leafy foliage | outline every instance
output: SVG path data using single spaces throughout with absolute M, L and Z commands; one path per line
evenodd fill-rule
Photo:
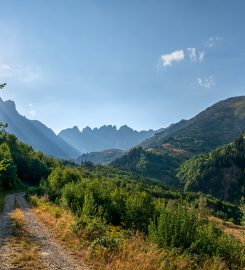
M 115 237 L 110 232 L 114 226 L 123 228 L 126 231 L 139 231 L 144 233 L 151 241 L 155 242 L 162 248 L 178 249 L 180 253 L 187 252 L 191 254 L 196 254 L 197 258 L 202 261 L 203 258 L 217 256 L 221 259 L 226 261 L 230 267 L 243 265 L 242 245 L 231 237 L 227 236 L 214 225 L 207 220 L 207 212 L 206 205 L 213 209 L 218 208 L 234 214 L 232 210 L 240 211 L 234 206 L 223 203 L 211 197 L 204 198 L 204 197 L 195 193 L 189 193 L 183 194 L 178 191 L 171 191 L 158 185 L 146 183 L 142 181 L 132 179 L 133 176 L 109 167 L 99 166 L 95 166 L 88 164 L 80 167 L 64 166 L 58 166 L 52 170 L 44 187 L 52 200 L 65 207 L 70 208 L 77 217 L 77 221 L 74 227 L 74 231 L 79 234 L 81 230 L 84 238 L 92 242 L 92 247 L 102 246 L 106 249 L 110 249 L 115 250 L 117 246 Z
M 161 247 L 175 247 L 183 250 L 187 250 L 190 252 L 198 255 L 205 254 L 212 256 L 216 255 L 226 261 L 231 269 L 236 265 L 237 266 L 242 267 L 244 260 L 242 245 L 239 241 L 230 236 L 225 234 L 212 223 L 198 215 L 199 212 L 182 203 L 178 203 L 177 206 L 169 205 L 160 209 L 160 214 L 156 221 L 151 223 L 149 226 L 149 236 L 151 240 L 155 242 Z
M 16 189 L 20 188 L 22 183 L 35 185 L 39 184 L 41 178 L 47 177 L 50 172 L 50 169 L 58 162 L 46 156 L 39 152 L 35 152 L 32 148 L 21 142 L 17 140 L 17 139 L 14 135 L 8 134 L 5 132 L 6 125 L 1 124 L 0 137 L 0 191 L 7 191 Z

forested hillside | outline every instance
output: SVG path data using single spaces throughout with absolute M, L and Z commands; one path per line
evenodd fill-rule
M 169 186 L 173 186 L 177 187 L 180 186 L 180 182 L 178 180 L 175 176 L 175 172 L 176 168 L 180 165 L 181 159 L 177 157 L 172 156 L 166 153 L 154 153 L 150 151 L 147 151 L 140 147 L 138 148 L 134 148 L 127 153 L 123 156 L 111 162 L 111 165 L 122 170 L 128 171 L 135 174 L 142 176 L 142 177 L 151 178 L 164 184 Z
M 245 197 L 245 140 L 243 136 L 241 136 L 232 143 L 218 148 L 215 150 L 208 153 L 197 155 L 183 163 L 180 167 L 177 175 L 184 185 L 185 191 L 199 191 L 210 194 L 223 200 L 228 200 L 239 204 L 242 197 Z
M 240 97 L 235 97 L 219 102 L 208 108 L 190 120 L 183 120 L 157 133 L 152 137 L 141 144 L 140 148 L 133 149 L 121 157 L 111 162 L 111 164 L 116 167 L 142 176 L 157 179 L 168 185 L 175 185 L 179 183 L 176 179 L 176 171 L 182 162 L 194 155 L 212 150 L 219 146 L 229 143 L 234 140 L 236 136 L 242 134 L 245 129 L 245 97 Z M 226 198 L 228 197 L 219 195 L 219 198 Z M 199 188 L 194 190 L 203 190 Z M 208 189 L 209 185 L 205 187 Z M 216 192 L 222 192 L 220 190 Z
M 80 164 L 86 162 L 91 162 L 94 164 L 107 164 L 118 158 L 122 156 L 127 152 L 119 149 L 107 149 L 109 150 L 105 150 L 98 152 L 92 152 L 85 154 L 82 155 L 75 160 L 76 163 Z
M 22 188 L 24 184 L 25 185 L 35 185 L 39 184 L 40 180 L 48 176 L 52 168 L 57 161 L 53 159 L 46 156 L 40 152 L 36 152 L 29 146 L 17 140 L 17 139 L 14 135 L 6 133 L 6 129 L 5 125 L 1 124 L 0 137 L 0 191 L 10 191 Z

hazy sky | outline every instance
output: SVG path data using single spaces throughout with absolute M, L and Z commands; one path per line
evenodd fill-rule
M 185 118 L 189 118 L 219 100 L 233 96 L 245 94 L 245 1 L 233 0 L 113 0 L 76 0 L 0 0 L 0 82 L 7 82 L 8 86 L 1 94 L 2 99 L 11 99 L 15 101 L 19 112 L 32 119 L 38 119 L 56 131 L 76 125 L 82 128 L 86 126 L 94 127 L 109 124 L 121 125 L 126 124 L 136 129 L 161 128 Z

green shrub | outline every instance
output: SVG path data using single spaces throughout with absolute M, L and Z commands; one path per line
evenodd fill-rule
M 93 241 L 102 237 L 106 235 L 105 234 L 107 229 L 106 222 L 100 218 L 98 217 L 94 217 L 92 218 L 87 216 L 83 216 L 79 218 L 74 226 L 74 232 L 77 233 L 81 232 L 85 240 Z
M 79 173 L 78 169 L 67 167 L 63 167 L 59 166 L 55 168 L 54 168 L 48 178 L 49 188 L 50 186 L 50 191 L 59 196 L 61 195 L 61 190 L 66 184 L 70 183 L 74 183 L 78 182 L 81 178 L 81 174 Z
M 125 208 L 125 212 L 123 216 L 122 217 L 122 221 L 124 225 L 126 228 L 130 228 L 147 232 L 147 228 L 150 220 L 153 215 L 153 209 L 154 211 L 153 204 L 151 198 L 147 193 L 143 192 L 136 192 L 136 193 L 129 195 L 126 199 Z
M 198 211 L 180 203 L 176 206 L 171 205 L 161 209 L 159 217 L 156 217 L 154 222 L 152 221 L 149 226 L 149 236 L 150 240 L 156 243 L 161 247 L 168 248 L 177 248 L 183 251 L 187 251 L 193 254 L 200 255 L 200 257 L 211 256 L 217 256 L 222 259 L 225 260 L 232 269 L 236 266 L 240 267 L 244 266 L 244 250 L 240 242 L 230 235 L 228 235 L 221 231 L 217 226 L 205 219 L 200 218 Z

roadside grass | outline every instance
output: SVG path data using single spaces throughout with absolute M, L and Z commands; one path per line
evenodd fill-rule
M 134 233 L 111 226 L 107 226 L 107 231 L 104 238 L 96 238 L 94 234 L 98 228 L 96 226 L 99 224 L 94 224 L 90 229 L 86 228 L 76 231 L 76 218 L 71 212 L 48 201 L 47 197 L 41 198 L 34 196 L 29 199 L 33 209 L 40 221 L 45 223 L 48 228 L 54 235 L 58 239 L 67 247 L 71 249 L 74 255 L 84 260 L 87 264 L 92 266 L 96 270 L 159 270 L 192 270 L 196 269 L 205 270 L 224 270 L 229 269 L 226 264 L 216 257 L 210 258 L 205 258 L 201 264 L 196 261 L 194 257 L 189 254 L 181 254 L 175 249 L 159 249 L 157 245 L 150 242 L 140 233 Z
M 13 235 L 9 240 L 8 245 L 10 246 L 9 263 L 15 269 L 28 270 L 32 269 L 41 270 L 49 269 L 43 263 L 39 253 L 39 249 L 38 245 L 32 242 L 29 234 L 25 226 L 25 221 L 23 212 L 18 208 L 11 212 L 12 229 Z

